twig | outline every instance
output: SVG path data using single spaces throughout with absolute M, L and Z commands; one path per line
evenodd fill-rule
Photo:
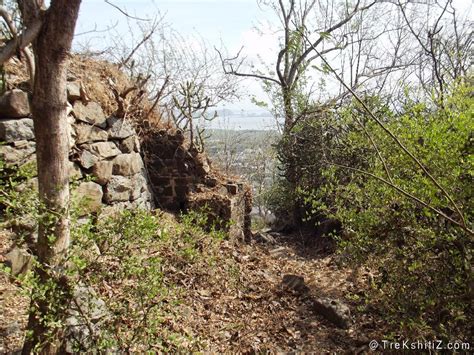
M 141 21 L 149 21 L 152 19 L 146 19 L 133 16 L 129 14 L 125 11 L 123 10 L 118 6 L 114 4 L 109 0 L 104 0 L 106 3 L 110 5 L 116 9 L 124 15 L 129 18 Z

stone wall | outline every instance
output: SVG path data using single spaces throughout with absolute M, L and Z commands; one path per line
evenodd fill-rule
M 182 132 L 176 131 L 147 129 L 145 136 L 139 139 L 132 125 L 126 120 L 112 116 L 107 117 L 98 103 L 86 100 L 80 82 L 72 81 L 68 83 L 68 99 L 70 106 L 69 122 L 70 164 L 70 175 L 72 180 L 77 182 L 77 187 L 72 191 L 73 201 L 81 201 L 81 211 L 83 215 L 100 212 L 106 213 L 127 208 L 138 208 L 150 209 L 154 206 L 174 212 L 208 208 L 210 223 L 219 221 L 223 228 L 229 229 L 232 235 L 244 238 L 250 237 L 250 226 L 251 196 L 250 189 L 244 184 L 219 174 L 212 167 L 206 156 L 200 154 L 186 142 Z M 0 143 L 0 157 L 7 163 L 19 166 L 36 161 L 33 125 L 27 93 L 19 90 L 13 90 L 0 97 Z
M 78 183 L 72 194 L 73 200 L 79 203 L 83 214 L 102 211 L 106 212 L 118 209 L 136 207 L 151 209 L 153 202 L 146 171 L 140 152 L 140 143 L 132 125 L 125 120 L 114 117 L 107 117 L 98 103 L 82 100 L 81 85 L 77 82 L 68 82 L 68 99 L 70 106 L 69 122 L 70 168 L 70 178 Z M 0 157 L 8 164 L 20 166 L 36 160 L 33 124 L 34 117 L 31 118 L 28 94 L 19 90 L 12 90 L 0 97 Z

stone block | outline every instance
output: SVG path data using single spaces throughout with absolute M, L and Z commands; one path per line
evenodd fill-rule
M 140 173 L 139 173 L 132 177 L 132 188 L 130 198 L 132 201 L 136 200 L 141 197 L 144 192 L 148 190 L 147 186 L 147 182 L 144 176 Z
M 21 165 L 30 159 L 33 159 L 34 157 L 36 147 L 35 142 L 27 141 L 22 141 L 21 140 L 22 144 L 17 144 L 20 142 L 15 142 L 13 146 L 7 145 L 0 145 L 0 158 L 9 164 L 16 164 Z
M 85 146 L 86 148 L 87 149 L 101 160 L 117 156 L 117 155 L 121 154 L 121 152 L 116 145 L 112 142 L 96 142 L 98 143 L 93 143 Z
M 111 204 L 115 202 L 122 202 L 129 201 L 131 196 L 132 188 L 132 183 L 131 179 L 121 176 L 113 175 L 110 179 L 108 183 L 105 188 L 105 194 L 104 199 L 106 203 Z
M 98 103 L 94 102 L 90 102 L 86 105 L 79 101 L 75 101 L 73 108 L 73 112 L 76 119 L 102 128 L 106 128 L 106 118 L 104 113 L 101 107 Z
M 82 171 L 79 165 L 73 162 L 69 162 L 69 178 L 72 180 L 77 180 L 82 178 L 83 176 Z
M 152 184 L 157 187 L 163 187 L 171 184 L 171 178 L 169 177 L 161 177 L 153 176 L 152 178 L 151 176 L 152 182 Z
M 21 90 L 15 89 L 14 90 L 8 91 L 0 97 L 0 117 L 5 118 L 21 118 L 28 117 L 31 113 L 29 101 L 27 93 Z
M 109 117 L 107 120 L 109 138 L 114 139 L 124 139 L 134 135 L 135 131 L 130 123 L 124 119 L 119 118 L 115 117 Z
M 78 123 L 74 127 L 76 134 L 76 140 L 77 144 L 107 141 L 108 137 L 108 133 L 104 130 L 98 127 L 85 124 Z
M 29 140 L 34 139 L 34 131 L 33 120 L 28 118 L 21 119 L 0 119 L 0 141 L 4 141 L 9 143 L 14 141 Z
M 79 209 L 82 215 L 88 214 L 92 212 L 96 212 L 100 210 L 102 203 L 103 194 L 102 187 L 98 184 L 94 182 L 89 181 L 80 184 L 72 193 L 73 201 L 79 204 Z
M 20 275 L 27 273 L 31 269 L 33 257 L 25 250 L 16 247 L 10 251 L 6 256 L 6 263 L 11 269 L 11 273 L 14 277 Z
M 140 172 L 143 168 L 143 162 L 141 157 L 139 153 L 132 153 L 130 154 L 122 154 L 117 156 L 113 161 L 113 174 L 116 175 L 128 176 L 133 175 Z
M 75 159 L 83 168 L 88 169 L 89 169 L 94 166 L 99 159 L 98 158 L 98 157 L 87 150 L 83 149 L 77 155 Z
M 119 149 L 124 153 L 128 153 L 139 152 L 140 150 L 140 145 L 138 137 L 136 135 L 132 135 L 119 143 Z
M 174 195 L 173 187 L 171 186 L 167 186 L 162 189 L 161 195 L 169 197 L 175 196 Z
M 113 165 L 112 161 L 98 161 L 92 168 L 92 174 L 95 179 L 95 183 L 96 182 L 101 185 L 104 185 L 108 183 L 112 175 Z
M 179 186 L 175 186 L 175 192 L 177 197 L 181 199 L 185 198 L 189 193 L 189 187 L 185 185 L 177 185 Z
M 80 99 L 81 97 L 81 86 L 79 82 L 73 81 L 69 81 L 71 82 L 67 82 L 67 92 L 68 100 L 72 102 Z

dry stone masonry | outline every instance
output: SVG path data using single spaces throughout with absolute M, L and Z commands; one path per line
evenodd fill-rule
M 77 185 L 72 194 L 73 200 L 79 203 L 83 214 L 102 212 L 106 213 L 115 210 L 134 207 L 151 209 L 153 204 L 152 194 L 148 182 L 146 170 L 141 156 L 139 139 L 130 123 L 123 119 L 106 116 L 98 103 L 81 101 L 80 84 L 76 82 L 68 82 L 68 99 L 72 107 L 69 117 L 70 167 L 71 180 L 77 181 Z M 0 156 L 6 163 L 20 166 L 36 160 L 33 124 L 34 117 L 31 117 L 28 94 L 20 90 L 12 90 L 4 94 L 0 99 Z
M 243 184 L 218 174 L 212 169 L 207 157 L 200 153 L 186 141 L 181 131 L 157 130 L 149 129 L 141 141 L 129 121 L 113 116 L 107 117 L 99 103 L 88 100 L 82 89 L 81 82 L 69 80 L 67 88 L 70 112 L 68 118 L 69 125 L 70 167 L 70 176 L 76 187 L 72 193 L 73 201 L 80 203 L 81 214 L 100 213 L 107 214 L 127 208 L 139 208 L 150 209 L 154 206 L 176 212 L 203 208 L 209 210 L 209 220 L 230 231 L 232 235 L 248 239 L 250 235 L 250 226 L 251 196 L 250 189 Z M 16 89 L 6 92 L 0 99 L 0 158 L 8 164 L 19 166 L 36 161 L 33 122 L 27 93 Z

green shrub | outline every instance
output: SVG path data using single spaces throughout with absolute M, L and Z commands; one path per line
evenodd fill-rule
M 352 261 L 369 264 L 377 274 L 371 300 L 397 329 L 408 335 L 434 335 L 448 337 L 467 335 L 469 320 L 473 318 L 470 303 L 472 280 L 472 234 L 437 214 L 433 208 L 460 223 L 455 207 L 422 171 L 393 141 L 380 127 L 370 120 L 359 104 L 353 104 L 342 111 L 336 124 L 346 127 L 332 142 L 334 147 L 322 161 L 321 168 L 315 175 L 319 182 L 318 186 L 303 186 L 300 191 L 310 213 L 322 213 L 343 221 L 345 232 L 338 240 L 340 248 Z M 372 99 L 371 106 L 386 125 L 427 168 L 430 173 L 446 190 L 463 214 L 467 228 L 473 228 L 473 183 L 474 162 L 473 155 L 474 107 L 473 88 L 460 85 L 452 93 L 444 108 L 431 108 L 419 103 L 408 102 L 400 113 L 391 112 Z M 405 196 L 388 184 L 391 180 L 392 184 L 425 202 L 431 209 Z M 380 153 L 390 173 L 389 177 L 379 155 Z M 353 160 L 354 152 L 364 152 L 363 157 L 356 153 Z M 376 143 L 377 150 L 370 140 Z

